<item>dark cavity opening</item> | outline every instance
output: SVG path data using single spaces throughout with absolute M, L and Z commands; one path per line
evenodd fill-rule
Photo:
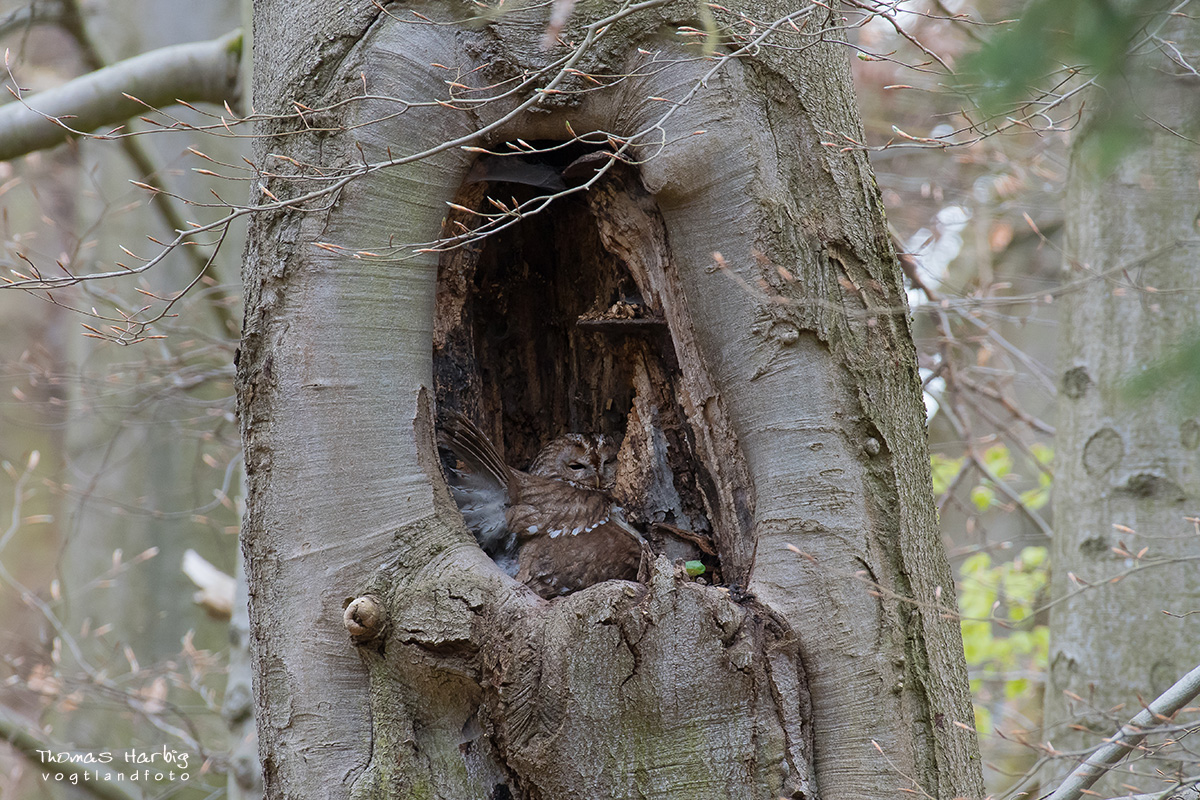
M 653 234 L 620 217 L 620 195 L 638 194 L 643 208 L 648 199 L 634 169 L 619 163 L 590 190 L 555 199 L 547 209 L 492 234 L 443 253 L 439 264 L 433 362 L 439 416 L 458 411 L 473 420 L 491 439 L 504 462 L 524 470 L 545 443 L 567 432 L 600 433 L 623 440 L 614 498 L 655 549 L 673 559 L 705 562 L 704 580 L 721 582 L 706 506 L 709 480 L 695 455 L 692 434 L 678 400 L 678 365 L 668 325 L 619 253 L 637 252 Z M 480 227 L 483 215 L 586 181 L 608 157 L 591 146 L 529 141 L 536 152 L 522 152 L 519 163 L 487 155 L 475 165 L 447 214 L 442 236 L 449 238 Z

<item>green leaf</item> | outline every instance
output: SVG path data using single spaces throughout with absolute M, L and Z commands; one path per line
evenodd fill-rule
M 1192 336 L 1178 344 L 1162 357 L 1141 368 L 1138 373 L 1126 379 L 1122 394 L 1126 402 L 1132 403 L 1161 392 L 1171 392 L 1182 408 L 1189 414 L 1200 405 L 1196 399 L 1200 390 L 1200 336 Z
M 987 449 L 983 455 L 983 460 L 994 473 L 998 477 L 1002 478 L 1007 476 L 1012 471 L 1013 461 L 1010 450 L 1004 444 L 997 444 Z
M 978 485 L 971 490 L 970 499 L 977 509 L 981 511 L 985 511 L 992 506 L 995 501 L 995 494 L 992 489 L 984 485 Z
M 1030 571 L 1039 569 L 1045 565 L 1048 555 L 1048 551 L 1046 547 L 1030 546 L 1022 549 L 1017 558 L 1016 562 L 1020 564 L 1019 568 Z
M 1128 0 L 1117 4 L 1111 0 L 1034 0 L 1027 5 L 1019 20 L 985 42 L 978 51 L 963 59 L 958 78 L 959 89 L 972 97 L 987 115 L 1023 116 L 1029 109 L 1025 104 L 1072 73 L 1095 80 L 1106 89 L 1132 88 L 1135 98 L 1138 84 L 1154 79 L 1130 57 L 1132 42 L 1169 11 L 1160 0 Z M 1102 173 L 1112 168 L 1127 147 L 1138 140 L 1136 123 L 1143 113 L 1133 101 L 1118 91 L 1103 91 L 1088 100 L 1093 109 L 1102 109 L 1077 156 Z
M 993 728 L 991 710 L 979 705 L 974 706 L 976 728 L 978 733 L 982 735 L 991 735 Z
M 702 561 L 696 560 L 685 562 L 684 567 L 687 574 L 692 577 L 696 577 L 705 574 L 706 568 Z
M 944 494 L 950 487 L 953 481 L 961 470 L 964 458 L 953 459 L 937 454 L 931 454 L 931 463 L 934 495 Z
M 1050 493 L 1044 488 L 1038 488 L 1024 491 L 1020 493 L 1019 497 L 1024 505 L 1032 510 L 1036 510 L 1040 509 L 1046 505 L 1050 498 Z
M 984 621 L 973 621 L 969 620 L 962 623 L 962 632 L 966 659 L 969 665 L 977 665 L 982 664 L 991 639 L 991 623 Z
M 977 578 L 985 571 L 991 568 L 991 556 L 986 552 L 980 552 L 967 557 L 963 562 L 960 570 L 964 577 L 973 577 Z
M 1005 682 L 1004 691 L 1006 699 L 1012 700 L 1020 697 L 1030 690 L 1031 682 L 1027 679 L 1021 678 L 1010 680 Z
M 1035 443 L 1030 446 L 1030 451 L 1041 466 L 1049 466 L 1053 463 L 1054 452 L 1053 448 L 1043 443 Z

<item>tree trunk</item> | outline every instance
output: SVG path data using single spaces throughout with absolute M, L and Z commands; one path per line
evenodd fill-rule
M 579 6 L 563 36 L 582 46 L 553 92 L 508 91 L 572 49 L 540 49 L 549 11 L 517 8 L 486 22 L 455 21 L 455 6 L 426 5 L 418 18 L 368 9 L 355 18 L 311 2 L 256 6 L 256 109 L 279 117 L 263 127 L 258 155 L 268 196 L 291 199 L 369 164 L 464 142 L 508 153 L 505 142 L 573 142 L 564 159 L 630 143 L 636 168 L 616 165 L 593 188 L 497 234 L 446 252 L 418 245 L 480 224 L 470 213 L 534 196 L 491 161 L 457 147 L 373 172 L 306 207 L 256 216 L 244 269 L 247 314 L 238 375 L 250 494 L 244 531 L 261 743 L 268 797 L 623 798 L 855 798 L 915 790 L 946 798 L 983 794 L 949 570 L 936 535 L 916 366 L 899 278 L 865 155 L 821 144 L 837 131 L 860 136 L 845 56 L 816 6 L 762 47 L 732 37 L 710 53 L 669 31 L 706 26 L 693 4 L 658 5 L 602 21 L 598 5 Z M 461 407 L 484 421 L 510 463 L 521 467 L 540 443 L 568 429 L 624 432 L 621 498 L 632 520 L 681 526 L 715 542 L 708 585 L 693 581 L 665 556 L 650 565 L 644 585 L 613 580 L 547 603 L 500 572 L 468 535 L 445 487 L 434 442 L 435 405 Z M 338 623 L 349 599 L 347 619 L 358 653 Z
M 114 640 L 128 647 L 142 664 L 157 664 L 179 655 L 182 638 L 192 631 L 197 647 L 218 649 L 227 641 L 225 626 L 207 617 L 192 600 L 192 586 L 180 570 L 184 552 L 193 547 L 227 570 L 233 566 L 232 552 L 211 536 L 215 524 L 186 513 L 212 502 L 211 485 L 196 477 L 202 456 L 213 449 L 209 439 L 195 433 L 196 397 L 204 395 L 211 383 L 183 388 L 185 381 L 173 374 L 174 389 L 146 388 L 147 374 L 164 371 L 162 350 L 120 348 L 80 336 L 77 317 L 65 318 L 72 365 L 66 445 L 69 461 L 65 540 L 59 566 L 63 597 L 60 614 L 70 632 L 109 626 Z M 112 268 L 112 259 L 123 259 L 121 246 L 138 249 L 147 236 L 168 240 L 172 237 L 151 214 L 131 214 L 128 209 L 147 203 L 145 192 L 130 185 L 130 181 L 160 180 L 183 197 L 199 193 L 206 179 L 191 174 L 171 175 L 187 146 L 166 137 L 146 136 L 136 138 L 164 174 L 151 176 L 136 170 L 114 142 L 77 141 L 88 191 L 81 190 L 73 226 L 88 243 L 75 252 L 76 266 L 82 273 Z M 215 36 L 236 23 L 236 3 L 226 0 L 197 10 L 192 2 L 120 3 L 89 22 L 93 40 L 103 42 L 107 59 L 119 60 L 137 52 L 176 43 L 180 35 Z M 135 724 L 112 709 L 110 697 L 97 693 L 102 700 L 69 711 L 69 729 L 76 742 L 113 746 L 130 740 Z M 189 284 L 195 266 L 181 255 L 142 281 L 147 290 L 166 296 Z M 201 303 L 188 333 L 227 342 L 231 332 L 214 326 Z M 111 656 L 112 644 L 95 645 L 80 636 L 83 651 L 98 664 Z M 158 555 L 112 578 L 118 551 L 126 564 L 150 550 Z M 208 273 L 232 275 L 236 268 L 235 254 L 226 251 Z M 186 15 L 191 23 L 186 35 L 169 23 Z M 209 151 L 228 161 L 222 142 Z M 108 329 L 95 319 L 86 319 L 96 327 Z M 114 313 L 97 299 L 102 312 Z
M 1195 219 L 1200 203 L 1196 182 L 1194 75 L 1180 73 L 1172 59 L 1163 58 L 1154 74 L 1131 78 L 1137 89 L 1128 96 L 1112 95 L 1138 109 L 1153 109 L 1112 172 L 1095 169 L 1105 117 L 1087 117 L 1073 145 L 1067 208 L 1067 269 L 1078 288 L 1066 295 L 1063 328 L 1065 335 L 1056 459 L 1050 666 L 1045 711 L 1045 737 L 1057 751 L 1078 753 L 1100 745 L 1122 723 L 1196 665 L 1196 653 L 1182 618 L 1200 606 L 1200 568 L 1194 560 L 1194 518 L 1200 494 L 1200 424 L 1195 417 L 1195 400 L 1169 390 L 1135 398 L 1129 383 L 1181 345 L 1194 340 L 1200 327 Z M 1175 764 L 1139 759 L 1094 788 L 1108 794 L 1128 794 L 1127 784 L 1158 792 L 1163 787 L 1157 769 L 1175 770 Z M 1162 36 L 1188 54 L 1200 43 L 1200 29 L 1192 18 L 1176 16 Z M 1169 368 L 1159 389 L 1166 390 L 1181 376 Z M 1060 774 L 1074 766 L 1074 761 L 1055 765 Z

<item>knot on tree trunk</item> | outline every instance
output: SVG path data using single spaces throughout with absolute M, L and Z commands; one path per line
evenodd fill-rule
M 380 598 L 371 594 L 366 594 L 348 601 L 343 613 L 343 625 L 356 644 L 366 644 L 380 638 L 387 629 L 387 616 Z

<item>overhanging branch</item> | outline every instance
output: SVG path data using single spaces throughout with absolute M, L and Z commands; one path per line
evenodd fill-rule
M 1144 739 L 1154 725 L 1171 717 L 1195 697 L 1200 691 L 1200 666 L 1197 666 L 1125 724 L 1119 731 L 1070 774 L 1048 800 L 1076 800 L 1085 793 L 1095 794 L 1087 791 L 1101 776 L 1115 765 Z
M 171 46 L 151 51 L 82 76 L 63 85 L 0 107 L 0 160 L 9 160 L 31 152 L 55 146 L 73 136 L 82 135 L 145 113 L 148 107 L 161 108 L 180 101 L 218 103 L 235 100 L 238 95 L 238 66 L 243 41 L 241 31 L 237 30 L 215 40 Z

